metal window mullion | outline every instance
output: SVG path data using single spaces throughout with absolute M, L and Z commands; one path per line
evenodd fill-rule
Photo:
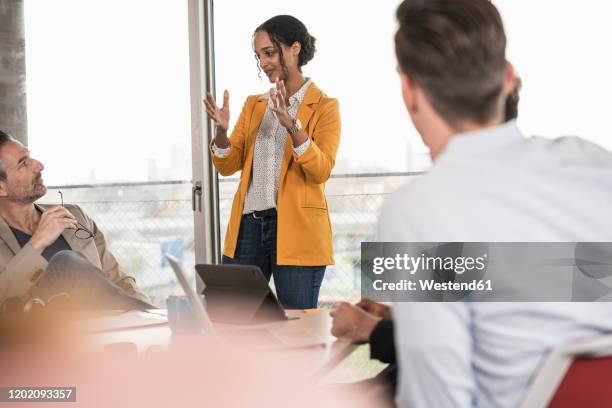
M 201 206 L 196 204 L 194 214 L 194 225 L 195 257 L 196 263 L 215 263 L 219 261 L 220 245 L 218 211 L 218 195 L 217 176 L 210 159 L 208 144 L 212 134 L 212 127 L 207 119 L 203 106 L 202 99 L 208 89 L 214 90 L 214 72 L 212 22 L 212 0 L 188 0 L 189 38 L 190 84 L 192 147 L 192 179 L 193 187 L 201 184 L 202 188 Z

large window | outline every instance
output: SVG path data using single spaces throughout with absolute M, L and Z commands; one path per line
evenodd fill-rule
M 254 28 L 267 19 L 277 14 L 292 14 L 302 20 L 317 39 L 317 55 L 304 69 L 326 93 L 339 99 L 342 112 L 342 137 L 336 172 L 392 171 L 421 170 L 427 167 L 426 150 L 410 123 L 402 103 L 393 46 L 393 36 L 396 29 L 395 10 L 401 1 L 357 2 L 315 0 L 307 2 L 290 2 L 279 0 L 244 2 L 237 0 L 215 1 L 216 82 L 219 93 L 226 88 L 230 90 L 233 119 L 236 119 L 245 97 L 249 94 L 265 91 L 269 86 L 265 77 L 259 80 L 251 46 L 251 38 Z M 508 57 L 522 77 L 524 82 L 519 117 L 519 122 L 525 133 L 553 137 L 567 134 L 578 135 L 612 149 L 612 124 L 607 118 L 608 95 L 612 90 L 612 54 L 607 51 L 612 33 L 612 27 L 608 21 L 612 13 L 612 3 L 599 0 L 589 0 L 581 2 L 520 2 L 509 0 L 495 0 L 505 22 L 508 39 Z
M 316 56 L 302 69 L 326 94 L 339 100 L 342 118 L 342 130 L 341 141 L 333 177 L 327 184 L 326 192 L 334 234 L 334 253 L 336 264 L 328 268 L 321 290 L 320 301 L 325 304 L 341 298 L 358 299 L 360 289 L 360 243 L 372 239 L 379 207 L 385 196 L 409 179 L 407 173 L 425 169 L 430 165 L 427 150 L 412 127 L 401 102 L 401 93 L 395 67 L 393 43 L 395 2 L 360 2 L 330 1 L 290 2 L 275 0 L 252 2 L 225 0 L 214 2 L 216 89 L 220 96 L 224 88 L 230 90 L 230 105 L 232 121 L 236 120 L 247 95 L 265 92 L 271 86 L 263 73 L 260 80 L 251 42 L 254 28 L 276 14 L 291 14 L 302 20 L 316 40 Z M 237 187 L 236 176 L 220 179 L 221 232 L 225 234 L 232 197 Z
M 599 0 L 543 2 L 524 2 L 508 0 L 497 0 L 493 2 L 498 6 L 505 24 L 508 38 L 508 56 L 524 81 L 519 110 L 519 124 L 526 134 L 548 137 L 557 137 L 565 135 L 576 135 L 597 143 L 612 151 L 612 123 L 608 118 L 609 96 L 612 92 L 612 54 L 606 50 L 610 48 L 609 41 L 612 36 L 612 26 L 609 22 L 612 12 L 612 2 Z
M 339 99 L 342 117 L 342 136 L 335 173 L 352 173 L 420 170 L 428 166 L 426 150 L 411 125 L 401 102 L 401 94 L 395 68 L 393 41 L 396 1 L 358 2 L 313 0 L 308 2 L 290 2 L 278 0 L 247 2 L 236 0 L 215 1 L 215 42 L 216 82 L 218 93 L 229 88 L 232 119 L 236 119 L 247 95 L 266 91 L 270 86 L 264 74 L 259 78 L 251 42 L 254 29 L 270 17 L 279 14 L 291 14 L 302 20 L 309 30 L 317 38 L 315 58 L 302 69 L 326 94 Z
M 217 94 L 229 88 L 232 119 L 236 120 L 247 95 L 265 92 L 270 86 L 264 75 L 259 80 L 251 43 L 253 30 L 266 19 L 278 14 L 291 14 L 302 20 L 317 40 L 317 55 L 303 70 L 328 94 L 339 99 L 342 117 L 342 137 L 334 174 L 326 189 L 334 231 L 336 265 L 329 268 L 322 287 L 321 301 L 359 297 L 359 244 L 373 236 L 378 209 L 385 197 L 403 183 L 413 179 L 413 172 L 425 170 L 430 166 L 427 150 L 410 122 L 402 101 L 392 38 L 396 29 L 395 10 L 401 1 L 358 2 L 314 0 L 308 2 L 223 0 L 215 2 L 215 53 Z M 604 113 L 611 87 L 612 56 L 606 52 L 612 29 L 608 21 L 612 7 L 609 2 L 594 0 L 582 2 L 524 2 L 496 0 L 508 33 L 508 56 L 524 80 L 518 122 L 525 133 L 553 137 L 569 134 L 578 135 L 612 149 L 612 124 Z M 236 182 L 236 177 L 220 180 L 221 229 L 224 233 Z
M 112 250 L 127 273 L 136 276 L 140 286 L 160 300 L 172 288 L 173 274 L 163 261 L 162 254 L 169 251 L 193 266 L 194 233 L 191 206 L 191 147 L 188 21 L 186 1 L 144 0 L 41 0 L 25 2 L 29 150 L 46 166 L 43 174 L 46 184 L 52 187 L 43 201 L 50 203 L 59 203 L 58 190 L 63 190 L 64 201 L 79 204 L 93 217 L 105 234 Z
M 57 189 L 62 189 L 66 201 L 79 203 L 100 223 L 122 265 L 152 294 L 162 297 L 171 287 L 172 276 L 161 258 L 163 251 L 181 255 L 186 265 L 194 263 L 193 214 L 191 210 L 192 150 L 190 104 L 188 1 L 157 0 L 27 0 L 26 6 L 26 47 L 29 145 L 33 155 L 46 165 L 44 175 L 47 185 L 53 186 L 44 201 L 58 203 Z M 328 269 L 321 296 L 323 301 L 358 297 L 360 242 L 372 238 L 379 207 L 386 196 L 430 166 L 428 153 L 406 114 L 402 101 L 393 46 L 397 0 L 373 2 L 358 1 L 214 0 L 214 39 L 215 83 L 218 95 L 229 88 L 232 123 L 237 117 L 247 95 L 265 92 L 270 86 L 263 74 L 260 79 L 250 43 L 254 28 L 273 15 L 290 13 L 302 20 L 317 39 L 317 55 L 304 69 L 323 91 L 341 101 L 342 137 L 334 173 L 326 188 L 334 231 L 336 265 Z M 612 89 L 612 54 L 605 52 L 612 37 L 611 3 L 598 0 L 547 2 L 494 1 L 502 13 L 508 35 L 508 56 L 524 80 L 518 122 L 525 133 L 553 137 L 569 134 L 582 136 L 612 150 L 612 123 L 606 118 L 607 99 Z M 220 233 L 224 235 L 237 176 L 219 179 Z M 191 90 L 194 80 L 192 59 Z

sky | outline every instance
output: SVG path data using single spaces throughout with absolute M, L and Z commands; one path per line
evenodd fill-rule
M 191 179 L 191 126 L 189 88 L 187 0 L 26 0 L 26 54 L 29 142 L 32 155 L 45 163 L 45 181 L 55 185 L 102 182 Z M 293 14 L 302 20 L 317 39 L 317 55 L 303 70 L 328 95 L 339 99 L 342 117 L 342 133 L 336 172 L 389 171 L 417 170 L 428 166 L 427 151 L 410 122 L 402 102 L 393 48 L 394 14 L 399 0 L 365 1 L 221 0 L 215 1 L 215 53 L 217 94 L 229 89 L 232 123 L 236 119 L 247 95 L 266 91 L 270 84 L 258 77 L 250 39 L 255 27 L 275 14 Z M 507 55 L 524 80 L 518 122 L 525 134 L 552 137 L 576 134 L 612 150 L 612 125 L 607 114 L 612 86 L 612 54 L 605 51 L 612 36 L 612 3 L 606 0 L 554 1 L 496 0 L 509 36 Z

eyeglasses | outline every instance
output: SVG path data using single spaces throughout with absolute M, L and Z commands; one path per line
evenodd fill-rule
M 77 227 L 75 231 L 75 236 L 80 239 L 89 239 L 94 237 L 94 233 L 77 221 Z M 61 205 L 63 208 L 64 206 L 63 198 L 63 194 L 62 192 L 58 190 L 58 193 L 60 197 Z

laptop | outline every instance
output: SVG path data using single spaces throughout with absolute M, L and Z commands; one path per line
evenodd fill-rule
M 216 322 L 236 324 L 257 324 L 287 320 L 286 313 L 270 287 L 259 267 L 250 265 L 223 265 L 199 264 L 194 267 L 205 286 L 204 293 L 207 300 L 207 311 L 211 319 Z
M 214 327 L 206 309 L 199 300 L 198 296 L 187 280 L 184 272 L 178 260 L 169 254 L 164 254 L 180 283 L 187 297 L 197 321 L 203 332 L 212 334 L 230 343 L 235 343 L 247 346 L 251 348 L 276 349 L 299 348 L 322 346 L 326 345 L 323 340 L 304 331 L 297 327 L 297 321 L 290 322 L 284 320 L 280 322 L 248 326 L 242 325 L 236 325 L 218 324 Z
M 200 301 L 198 296 L 194 290 L 191 287 L 177 259 L 167 253 L 165 256 L 174 272 L 190 304 L 193 315 L 196 320 L 198 325 L 204 334 L 213 337 L 217 337 L 217 333 L 204 307 Z

